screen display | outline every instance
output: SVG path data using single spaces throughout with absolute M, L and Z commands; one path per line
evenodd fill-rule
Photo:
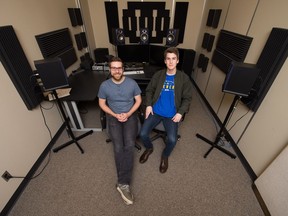
M 149 62 L 149 45 L 118 45 L 117 48 L 118 57 L 120 57 L 121 58 L 123 62 Z

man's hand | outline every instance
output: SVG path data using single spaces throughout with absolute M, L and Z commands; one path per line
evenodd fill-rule
M 126 122 L 128 119 L 128 114 L 126 113 L 119 113 L 121 114 L 116 114 L 116 116 L 115 116 L 118 120 L 120 122 Z
M 175 122 L 180 122 L 182 118 L 182 115 L 180 113 L 176 113 L 174 117 L 171 119 Z
M 145 119 L 147 119 L 150 114 L 153 115 L 154 114 L 153 111 L 152 106 L 147 106 L 146 109 L 145 115 Z

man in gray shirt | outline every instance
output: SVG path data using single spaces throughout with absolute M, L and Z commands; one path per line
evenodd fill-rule
M 117 175 L 118 179 L 116 187 L 125 203 L 128 205 L 133 204 L 133 196 L 130 190 L 130 185 L 132 176 L 134 156 L 134 148 L 138 130 L 138 120 L 136 111 L 139 107 L 142 101 L 141 96 L 141 91 L 137 83 L 132 79 L 123 75 L 123 63 L 121 59 L 117 57 L 113 57 L 109 63 L 111 78 L 103 82 L 100 87 L 98 94 L 100 108 L 107 114 L 107 122 L 109 131 L 109 135 L 112 141 L 114 148 L 114 157 L 116 165 Z

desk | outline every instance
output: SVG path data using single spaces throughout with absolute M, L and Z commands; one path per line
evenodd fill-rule
M 71 123 L 71 127 L 73 131 L 87 131 L 91 130 L 96 131 L 102 131 L 102 128 L 86 128 L 83 123 L 77 106 L 77 102 L 86 101 L 95 101 L 97 98 L 98 91 L 101 83 L 106 79 L 109 73 L 108 71 L 83 71 L 81 72 L 77 72 L 69 76 L 69 84 L 71 88 L 70 95 L 60 99 L 63 101 L 66 111 Z

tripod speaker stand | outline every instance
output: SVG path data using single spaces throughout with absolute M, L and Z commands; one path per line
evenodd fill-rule
M 235 159 L 236 157 L 234 154 L 225 149 L 218 145 L 219 142 L 221 138 L 224 134 L 225 127 L 232 113 L 235 108 L 235 105 L 241 97 L 242 96 L 236 95 L 230 107 L 223 123 L 220 130 L 217 135 L 215 140 L 213 142 L 209 140 L 201 135 L 197 133 L 196 136 L 196 137 L 201 139 L 212 146 L 210 148 L 205 154 L 204 157 L 205 159 L 214 148 L 215 148 L 226 154 L 232 158 Z
M 56 58 L 47 59 L 39 60 L 34 61 L 35 66 L 40 77 L 42 82 L 44 92 L 45 91 L 51 91 L 57 103 L 65 123 L 68 135 L 71 137 L 71 140 L 58 147 L 57 147 L 52 151 L 56 152 L 74 143 L 75 143 L 82 153 L 84 153 L 84 151 L 79 144 L 78 141 L 79 140 L 93 133 L 93 130 L 91 130 L 82 135 L 75 137 L 69 123 L 69 119 L 66 115 L 64 111 L 63 107 L 56 91 L 56 89 L 59 89 L 64 87 L 68 87 L 69 85 L 66 72 L 61 60 L 61 59 L 56 57 Z
M 221 137 L 225 136 L 225 129 L 226 125 L 232 114 L 236 104 L 240 100 L 242 96 L 248 96 L 251 90 L 253 85 L 257 78 L 260 70 L 257 66 L 253 64 L 234 62 L 232 62 L 230 66 L 229 70 L 226 76 L 222 89 L 223 92 L 235 94 L 234 99 L 230 107 L 223 123 L 220 130 L 216 136 L 215 140 L 211 141 L 201 135 L 197 133 L 196 137 L 201 139 L 212 146 L 210 148 L 204 156 L 205 159 L 214 148 L 215 148 L 226 154 L 235 160 L 236 156 L 227 150 L 218 145 Z
M 91 130 L 77 137 L 76 138 L 73 132 L 69 123 L 69 119 L 66 115 L 64 111 L 63 107 L 59 98 L 58 97 L 56 90 L 53 90 L 52 92 L 54 97 L 55 97 L 57 103 L 62 115 L 64 119 L 64 122 L 66 125 L 67 132 L 68 134 L 71 138 L 71 140 L 61 145 L 60 146 L 53 149 L 53 152 L 57 152 L 62 149 L 74 143 L 75 143 L 77 146 L 83 155 L 84 151 L 78 142 L 78 140 L 79 140 L 93 133 L 93 130 Z

